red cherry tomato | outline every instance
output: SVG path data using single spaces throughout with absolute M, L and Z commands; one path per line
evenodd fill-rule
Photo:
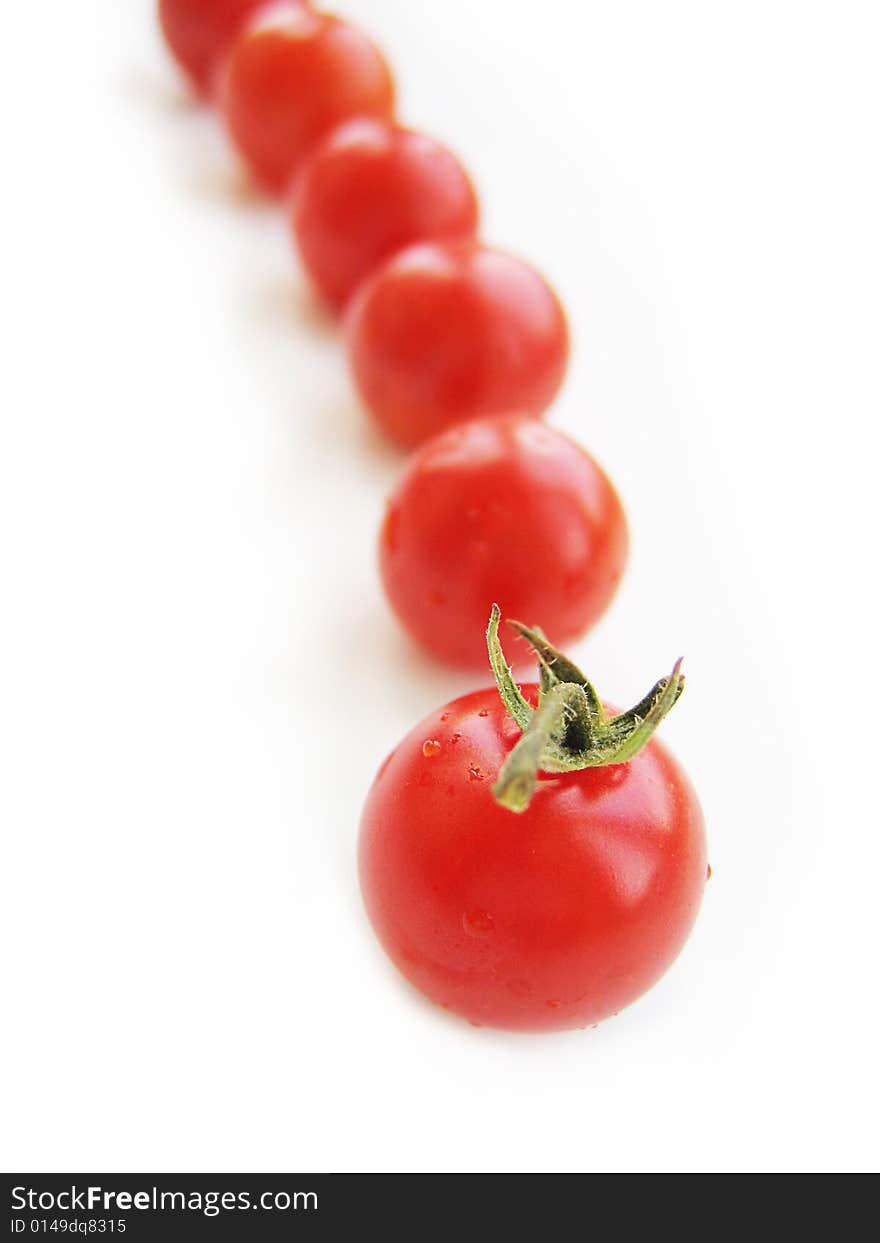
M 414 446 L 459 420 L 514 410 L 537 416 L 550 404 L 563 378 L 569 351 L 565 316 L 555 293 L 536 271 L 521 260 L 473 242 L 416 245 L 395 256 L 366 281 L 351 304 L 347 326 L 349 356 L 354 378 L 366 405 L 387 434 L 402 445 Z
M 392 116 L 394 103 L 393 76 L 377 47 L 359 30 L 345 21 L 295 6 L 290 11 L 271 9 L 250 24 L 233 47 L 225 71 L 223 106 L 228 130 L 254 175 L 270 189 L 283 191 L 310 149 L 337 124 L 355 115 Z
M 167 43 L 174 56 L 199 90 L 206 95 L 213 85 L 217 67 L 246 21 L 261 5 L 265 5 L 265 0 L 159 0 L 159 14 L 161 26 Z
M 299 179 L 290 219 L 304 263 L 318 289 L 331 306 L 340 309 L 364 278 L 382 261 L 409 244 L 423 240 L 465 238 L 475 235 L 479 210 L 474 190 L 465 170 L 450 151 L 429 137 L 378 120 L 358 119 L 334 131 L 316 151 Z
M 431 1000 L 479 1025 L 531 1031 L 581 1027 L 599 1022 L 638 998 L 665 972 L 685 942 L 697 914 L 708 870 L 701 808 L 686 775 L 667 750 L 654 739 L 629 762 L 540 779 L 532 804 L 518 817 L 492 800 L 491 785 L 519 735 L 494 688 L 464 696 L 434 713 L 408 735 L 384 763 L 369 794 L 362 820 L 359 853 L 361 885 L 368 913 L 385 950 L 404 975 Z M 536 688 L 527 685 L 523 693 L 535 703 Z
M 624 571 L 628 544 L 626 522 L 618 495 L 600 468 L 584 450 L 559 432 L 524 415 L 473 420 L 455 426 L 423 446 L 411 461 L 389 501 L 379 541 L 380 570 L 389 601 L 404 626 L 423 647 L 446 662 L 462 665 L 485 665 L 484 621 L 493 602 L 529 623 L 539 618 L 553 640 L 561 643 L 582 634 L 606 608 Z

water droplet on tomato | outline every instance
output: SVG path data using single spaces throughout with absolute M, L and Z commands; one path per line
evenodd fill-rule
M 481 909 L 474 909 L 463 914 L 463 927 L 470 936 L 479 937 L 487 935 L 495 929 L 495 920 L 491 914 Z
M 440 742 L 434 739 L 429 739 L 424 742 L 422 748 L 423 755 L 427 758 L 434 758 L 441 750 L 441 746 Z
M 481 718 L 485 718 L 489 716 L 489 709 L 485 708 L 478 711 L 478 716 Z
M 468 769 L 469 781 L 484 781 L 484 775 L 478 766 L 471 764 Z

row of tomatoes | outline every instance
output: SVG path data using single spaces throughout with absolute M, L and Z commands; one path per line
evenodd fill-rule
M 554 291 L 530 265 L 477 242 L 478 202 L 470 178 L 455 156 L 435 140 L 394 124 L 392 76 L 376 46 L 350 24 L 295 3 L 262 7 L 250 0 L 220 0 L 207 8 L 184 0 L 161 0 L 167 39 L 202 88 L 217 98 L 230 133 L 256 179 L 283 194 L 303 263 L 327 304 L 343 315 L 350 364 L 365 405 L 385 432 L 403 446 L 427 445 L 406 472 L 389 504 L 379 546 L 384 586 L 397 616 L 421 645 L 447 663 L 476 666 L 486 662 L 483 635 L 488 606 L 495 599 L 511 614 L 538 619 L 559 642 L 579 636 L 603 613 L 623 572 L 628 542 L 624 515 L 616 493 L 594 460 L 569 440 L 534 422 L 552 400 L 563 378 L 569 349 L 565 317 Z
M 256 180 L 284 199 L 302 262 L 326 304 L 342 317 L 352 375 L 366 407 L 390 439 L 416 450 L 388 504 L 380 538 L 380 569 L 389 601 L 405 627 L 428 651 L 451 664 L 474 665 L 486 661 L 485 623 L 490 604 L 541 623 L 560 641 L 581 635 L 607 607 L 624 569 L 627 528 L 617 493 L 595 461 L 577 444 L 538 421 L 561 385 L 569 353 L 565 315 L 553 290 L 531 266 L 478 241 L 478 202 L 470 178 L 453 153 L 430 138 L 395 124 L 393 77 L 379 49 L 358 29 L 299 0 L 158 0 L 167 43 L 202 94 L 217 102 L 233 142 Z M 614 1012 L 649 987 L 675 956 L 695 917 L 706 872 L 702 818 L 687 777 L 650 735 L 682 691 L 678 668 L 627 715 L 603 709 L 587 679 L 537 632 L 518 627 L 541 658 L 541 685 L 516 687 L 500 649 L 497 607 L 489 631 L 490 656 L 499 692 L 479 692 L 449 705 L 412 732 L 380 770 L 365 811 L 361 842 L 361 880 L 372 921 L 393 960 L 430 998 L 478 1023 L 535 1029 L 583 1026 Z

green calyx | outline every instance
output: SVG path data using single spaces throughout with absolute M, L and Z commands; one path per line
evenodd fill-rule
M 537 631 L 515 621 L 508 622 L 534 649 L 540 668 L 539 702 L 535 709 L 523 696 L 506 661 L 499 638 L 500 609 L 494 604 L 487 631 L 489 657 L 499 693 L 508 712 L 523 733 L 505 762 L 491 791 L 497 802 L 514 812 L 525 812 L 534 794 L 538 772 L 561 773 L 627 762 L 642 749 L 681 694 L 685 684 L 679 659 L 669 676 L 661 679 L 640 702 L 629 711 L 609 719 L 589 679 Z

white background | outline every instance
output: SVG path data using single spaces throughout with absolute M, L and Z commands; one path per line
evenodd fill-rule
M 611 700 L 633 700 L 683 652 L 690 688 L 664 729 L 704 800 L 714 873 L 694 936 L 668 977 L 636 1006 L 592 1032 L 530 1038 L 472 1029 L 421 1002 L 387 965 L 362 915 L 354 867 L 358 812 L 377 763 L 418 718 L 474 681 L 436 668 L 410 649 L 385 610 L 374 567 L 375 529 L 400 460 L 375 439 L 351 392 L 337 332 L 314 306 L 292 256 L 279 210 L 250 192 L 211 114 L 192 105 L 158 41 L 150 2 L 14 4 L 5 18 L 2 443 L 0 457 L 2 727 L 3 1167 L 12 1170 L 727 1170 L 876 1168 L 878 788 L 875 582 L 880 258 L 878 11 L 874 2 L 650 2 L 346 0 L 342 10 L 377 36 L 398 71 L 403 116 L 459 149 L 483 191 L 486 237 L 532 259 L 554 279 L 570 312 L 575 355 L 552 420 L 584 441 L 615 478 L 632 518 L 633 552 L 625 584 L 608 616 L 576 653 Z

